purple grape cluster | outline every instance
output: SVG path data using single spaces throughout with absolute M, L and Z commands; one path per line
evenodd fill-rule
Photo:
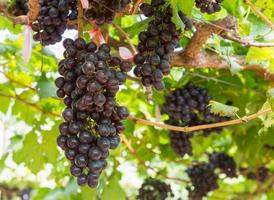
M 225 174 L 229 177 L 234 178 L 232 177 L 237 177 L 236 170 L 236 164 L 233 158 L 221 151 L 222 152 L 213 152 L 213 154 L 209 155 L 210 157 L 209 159 L 211 164 L 216 168 L 218 168 Z
M 137 195 L 137 200 L 164 200 L 169 199 L 174 196 L 174 195 L 171 189 L 170 185 L 167 184 L 159 180 L 152 178 L 146 178 L 144 182 L 139 190 L 138 197 Z
M 230 118 L 226 117 L 222 117 L 216 114 L 212 114 L 208 105 L 211 97 L 208 93 L 207 89 L 201 88 L 194 85 L 191 82 L 182 88 L 172 91 L 166 98 L 165 103 L 163 106 L 162 111 L 169 116 L 169 120 L 165 122 L 172 125 L 181 126 L 192 126 L 219 122 L 226 121 Z M 187 154 L 191 155 L 192 149 L 190 139 L 194 134 L 178 133 L 171 131 L 170 134 L 171 145 L 174 150 L 179 156 L 183 156 Z M 223 129 L 219 128 L 213 128 L 211 129 L 207 129 L 203 131 L 203 135 L 207 136 L 214 131 L 219 132 Z
M 207 193 L 214 190 L 218 188 L 218 182 L 217 184 L 218 177 L 214 172 L 214 167 L 212 164 L 208 163 L 194 163 L 193 165 L 189 167 L 186 171 L 190 179 L 192 187 L 188 187 L 189 195 L 189 199 L 198 200 L 202 200 L 203 197 L 207 195 Z
M 62 39 L 62 35 L 66 29 L 67 19 L 73 20 L 77 18 L 77 9 L 75 0 L 40 0 L 40 8 L 39 15 L 36 21 L 32 23 L 32 28 L 35 33 L 33 37 L 34 41 L 40 41 L 42 45 L 46 46 L 47 45 L 51 45 L 61 41 Z
M 94 42 L 86 43 L 81 37 L 74 41 L 70 39 L 64 40 L 63 44 L 65 48 L 64 59 L 59 62 L 59 72 L 61 76 L 56 79 L 55 83 L 58 89 L 57 96 L 64 99 L 65 108 L 62 114 L 65 122 L 61 123 L 59 127 L 60 135 L 57 139 L 57 143 L 60 148 L 64 150 L 66 158 L 71 161 L 71 166 L 70 170 L 72 175 L 77 177 L 77 181 L 80 186 L 87 184 L 91 187 L 95 187 L 98 185 L 99 177 L 102 171 L 107 165 L 107 159 L 110 149 L 116 149 L 120 142 L 119 133 L 124 132 L 124 126 L 121 121 L 126 119 L 129 114 L 126 107 L 120 106 L 116 104 L 115 96 L 119 89 L 119 85 L 123 84 L 126 80 L 126 76 L 123 72 L 131 70 L 131 65 L 126 61 L 122 61 L 117 57 L 110 56 L 110 48 L 106 43 L 98 47 Z
M 195 0 L 195 4 L 197 8 L 200 8 L 201 12 L 205 12 L 209 14 L 211 14 L 217 12 L 221 10 L 221 6 L 219 5 L 224 1 L 222 0 Z
M 105 23 L 112 23 L 116 14 L 116 13 L 121 11 L 127 7 L 131 1 L 129 0 L 94 0 L 90 1 L 90 5 L 91 5 L 89 9 L 85 11 L 85 17 L 90 20 L 95 21 L 96 24 L 98 25 L 102 25 Z
M 136 54 L 134 58 L 134 63 L 137 65 L 134 69 L 134 74 L 141 79 L 142 84 L 147 87 L 152 85 L 156 90 L 163 90 L 165 86 L 162 79 L 164 75 L 168 75 L 170 72 L 170 55 L 174 50 L 179 40 L 180 31 L 176 28 L 175 24 L 171 21 L 172 15 L 172 11 L 171 6 L 165 7 L 165 0 L 152 0 L 151 4 L 143 3 L 140 7 L 142 13 L 147 17 L 152 17 L 152 21 L 150 21 L 148 26 L 146 30 L 142 31 L 139 35 L 138 54 Z

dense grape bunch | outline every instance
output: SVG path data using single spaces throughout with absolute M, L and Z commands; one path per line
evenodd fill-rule
M 173 195 L 170 185 L 167 184 L 159 180 L 151 178 L 147 178 L 144 182 L 139 190 L 139 192 L 137 198 L 139 200 L 164 200 L 169 199 L 174 196 Z
M 130 0 L 94 0 L 90 1 L 90 7 L 85 13 L 86 18 L 90 20 L 94 20 L 97 25 L 101 25 L 105 23 L 112 23 L 117 12 L 120 12 L 128 6 L 130 2 Z
M 214 190 L 218 188 L 218 184 L 217 183 L 218 177 L 214 172 L 214 167 L 212 164 L 208 163 L 194 163 L 193 165 L 189 167 L 186 171 L 190 179 L 191 183 L 191 187 L 188 188 L 189 192 L 189 199 L 198 200 L 202 200 L 202 197 L 207 195 L 207 193 Z
M 58 88 L 57 92 L 57 96 L 64 99 L 64 104 L 67 106 L 62 113 L 65 122 L 61 123 L 59 127 L 60 135 L 57 139 L 57 144 L 64 150 L 66 158 L 71 161 L 71 166 L 70 170 L 72 175 L 77 177 L 77 181 L 79 185 L 83 185 L 87 184 L 91 187 L 95 187 L 98 185 L 99 177 L 102 171 L 107 165 L 106 159 L 109 154 L 109 149 L 116 149 L 120 142 L 119 133 L 123 132 L 124 127 L 121 121 L 129 115 L 127 108 L 117 105 L 115 97 L 120 85 L 126 81 L 126 77 L 123 71 L 130 70 L 130 64 L 126 61 L 122 61 L 117 57 L 110 56 L 110 48 L 106 43 L 97 48 L 96 44 L 92 42 L 86 44 L 83 39 L 79 38 L 74 41 L 68 38 L 63 42 L 65 49 L 64 55 L 65 59 L 59 62 L 59 72 L 61 76 L 56 79 L 55 83 Z
M 208 105 L 211 98 L 206 89 L 202 88 L 196 86 L 190 83 L 183 87 L 184 88 L 177 89 L 168 94 L 165 100 L 165 104 L 163 106 L 162 113 L 169 115 L 169 120 L 165 122 L 172 125 L 181 126 L 191 126 L 221 122 L 229 119 L 226 117 L 222 117 L 216 114 L 212 114 Z M 171 141 L 171 145 L 174 150 L 178 155 L 183 156 L 184 152 L 191 155 L 191 144 L 189 140 L 193 135 L 186 136 L 186 133 L 177 133 L 171 132 L 170 137 Z M 207 129 L 203 131 L 204 135 L 209 135 L 213 131 L 220 131 L 220 128 L 216 128 L 212 129 Z M 185 136 L 178 136 L 183 135 Z
M 229 177 L 235 177 L 237 176 L 236 171 L 236 164 L 233 158 L 223 152 L 213 152 L 209 159 L 211 164 L 216 168 L 218 168 L 225 174 Z
M 67 19 L 70 18 L 71 20 L 76 18 L 77 16 L 77 10 L 75 0 L 40 0 L 40 8 L 39 15 L 37 19 L 38 20 L 33 23 L 32 24 L 32 28 L 34 32 L 36 32 L 33 37 L 35 41 L 40 41 L 42 45 L 47 45 L 54 44 L 61 41 L 62 39 L 62 35 L 66 29 Z
M 219 5 L 224 1 L 222 0 L 195 0 L 196 7 L 200 8 L 201 12 L 205 12 L 209 14 L 211 14 L 217 12 L 221 10 L 221 6 Z
M 142 31 L 139 35 L 138 54 L 136 54 L 134 58 L 134 62 L 136 66 L 134 70 L 134 74 L 141 79 L 142 84 L 147 87 L 152 85 L 155 89 L 160 90 L 164 90 L 164 83 L 162 79 L 164 75 L 168 75 L 170 72 L 170 55 L 174 50 L 179 40 L 180 31 L 177 30 L 175 24 L 171 20 L 172 14 L 172 10 L 169 5 L 167 8 L 164 0 L 153 0 L 151 4 L 143 3 L 140 7 L 143 14 L 147 17 L 153 17 L 152 21 L 150 21 L 148 26 L 146 30 Z

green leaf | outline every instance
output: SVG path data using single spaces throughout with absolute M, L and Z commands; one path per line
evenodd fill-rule
M 268 101 L 273 111 L 274 107 L 274 88 L 270 88 L 272 89 L 269 89 L 267 93 L 268 99 Z
M 185 26 L 178 14 L 179 10 L 180 10 L 179 5 L 180 5 L 182 4 L 178 3 L 179 2 L 177 1 L 182 2 L 184 1 L 175 0 L 171 0 L 171 5 L 173 13 L 172 19 L 173 23 L 175 23 L 176 26 L 183 31 L 185 27 Z
M 185 1 L 180 0 L 179 2 L 178 0 L 178 9 L 182 11 L 188 16 L 190 17 L 192 12 L 193 6 L 194 8 L 194 2 L 196 1 L 192 0 L 183 0 Z
M 110 198 L 114 200 L 124 200 L 126 199 L 126 195 L 124 191 L 121 187 L 119 183 L 119 182 L 121 175 L 119 172 L 115 171 L 111 176 L 110 175 L 109 182 L 104 189 L 101 198 L 103 200 L 109 200 Z
M 38 94 L 40 98 L 45 98 L 53 96 L 57 96 L 55 94 L 56 88 L 52 82 L 52 81 L 47 78 L 45 73 L 42 73 L 42 74 L 37 84 Z
M 146 18 L 148 19 L 143 20 L 140 22 L 138 22 L 131 26 L 126 28 L 124 28 L 124 31 L 131 37 L 132 37 L 144 30 L 145 30 L 148 24 L 152 19 L 150 18 Z
M 83 187 L 81 188 L 81 192 L 80 194 L 82 198 L 82 199 L 95 200 L 97 199 L 96 190 L 94 189 L 90 189 L 92 188 L 85 186 L 87 187 Z
M 28 133 L 23 143 L 23 148 L 14 153 L 13 158 L 15 162 L 19 164 L 21 163 L 25 163 L 25 164 L 32 172 L 36 174 L 37 173 L 42 169 L 44 164 L 43 159 L 42 153 L 44 153 L 41 150 L 40 145 L 38 142 L 38 138 L 36 134 L 34 133 Z
M 211 100 L 209 103 L 210 108 L 212 113 L 216 114 L 220 114 L 218 115 L 223 116 L 234 117 L 239 110 L 239 108 L 233 106 L 229 106 L 215 101 Z

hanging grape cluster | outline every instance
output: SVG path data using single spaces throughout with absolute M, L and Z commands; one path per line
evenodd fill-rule
M 92 42 L 86 44 L 83 39 L 79 38 L 74 41 L 70 39 L 66 39 L 63 44 L 66 49 L 64 55 L 65 59 L 59 62 L 59 72 L 61 76 L 56 79 L 55 83 L 58 88 L 57 92 L 57 96 L 64 99 L 66 107 L 62 114 L 65 121 L 59 125 L 60 135 L 57 140 L 57 145 L 64 150 L 66 158 L 71 161 L 71 174 L 77 177 L 77 181 L 79 185 L 83 185 L 87 184 L 91 187 L 97 187 L 100 174 L 107 165 L 106 159 L 109 154 L 109 149 L 116 149 L 120 142 L 120 138 L 118 134 L 123 132 L 124 127 L 121 121 L 129 115 L 127 108 L 122 106 L 117 105 L 115 97 L 120 85 L 127 81 L 124 72 L 130 70 L 130 64 L 126 61 L 122 61 L 117 57 L 110 56 L 110 48 L 107 44 L 103 44 L 97 48 L 96 44 Z
M 227 175 L 227 176 L 232 178 L 237 176 L 236 171 L 236 164 L 233 158 L 221 151 L 222 152 L 212 152 L 214 153 L 210 155 L 210 161 L 214 166 L 215 168 L 219 168 L 222 172 L 223 173 Z
M 217 168 L 221 170 L 221 172 L 227 175 L 227 177 L 237 177 L 236 170 L 236 165 L 234 159 L 225 153 L 221 151 L 222 152 L 213 152 L 213 153 L 209 155 L 209 161 L 208 163 L 204 162 L 194 162 L 186 171 L 190 179 L 191 183 L 188 187 L 189 195 L 189 199 L 194 200 L 202 200 L 203 197 L 207 195 L 207 193 L 214 190 L 218 188 L 218 184 L 217 182 L 218 178 L 218 174 L 215 171 Z
M 222 0 L 195 0 L 195 4 L 197 8 L 200 8 L 201 12 L 205 12 L 209 14 L 211 14 L 217 12 L 221 10 L 221 6 L 220 4 L 224 1 Z
M 86 18 L 93 21 L 94 20 L 97 25 L 101 25 L 105 23 L 112 23 L 117 12 L 120 12 L 128 6 L 130 2 L 130 0 L 93 0 L 95 1 L 90 1 L 90 8 L 84 12 L 86 13 L 85 14 Z
M 188 187 L 189 194 L 189 198 L 192 200 L 202 200 L 202 197 L 207 195 L 207 193 L 214 190 L 218 188 L 218 182 L 217 184 L 218 177 L 214 172 L 214 166 L 210 163 L 195 163 L 190 167 L 186 170 L 186 172 L 190 179 L 192 187 Z
M 164 90 L 164 83 L 162 79 L 164 75 L 168 75 L 170 72 L 170 55 L 174 50 L 179 40 L 180 31 L 177 30 L 175 24 L 171 20 L 172 14 L 172 10 L 169 6 L 165 8 L 165 0 L 153 0 L 151 4 L 143 3 L 140 8 L 143 14 L 147 17 L 153 16 L 153 20 L 149 22 L 149 25 L 146 30 L 141 32 L 139 35 L 138 54 L 136 54 L 134 58 L 134 63 L 137 65 L 134 69 L 134 74 L 141 79 L 142 84 L 147 87 L 152 85 L 156 90 Z
M 54 1 L 48 0 L 40 0 L 40 8 L 39 15 L 36 21 L 32 23 L 32 28 L 35 33 L 33 37 L 34 41 L 40 41 L 43 46 L 47 45 L 54 44 L 62 40 L 62 35 L 66 29 L 67 21 L 68 17 L 71 21 L 72 20 L 77 18 L 77 9 L 75 0 L 59 0 L 61 1 L 53 0 Z
M 159 180 L 151 178 L 147 178 L 144 182 L 139 190 L 137 198 L 139 200 L 164 200 L 169 199 L 174 196 L 172 191 L 170 185 L 167 184 Z
M 169 116 L 169 120 L 165 122 L 172 125 L 181 126 L 192 126 L 220 122 L 228 120 L 229 118 L 220 116 L 215 114 L 212 114 L 208 105 L 211 97 L 208 93 L 207 89 L 198 87 L 194 85 L 191 82 L 184 87 L 171 92 L 166 98 L 162 111 Z M 177 133 L 171 130 L 170 135 L 171 141 L 171 145 L 175 152 L 180 156 L 184 156 L 185 153 L 191 155 L 191 148 L 192 150 L 190 139 L 194 134 L 189 134 L 186 136 L 181 136 L 187 133 Z M 213 131 L 220 132 L 222 128 L 214 128 L 210 129 L 203 130 L 203 134 L 206 136 L 213 132 Z

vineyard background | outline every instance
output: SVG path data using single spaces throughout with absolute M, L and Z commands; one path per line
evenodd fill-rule
M 187 187 L 189 179 L 185 171 L 193 161 L 207 161 L 206 152 L 223 151 L 235 159 L 238 178 L 229 178 L 222 174 L 218 182 L 220 187 L 208 195 L 205 199 L 213 200 L 224 199 L 274 199 L 273 187 L 274 183 L 274 114 L 270 109 L 274 102 L 274 91 L 273 87 L 274 77 L 274 34 L 273 30 L 274 12 L 274 0 L 224 0 L 221 11 L 211 15 L 203 14 L 194 6 L 194 0 L 170 0 L 173 10 L 183 10 L 192 20 L 195 28 L 185 32 L 181 36 L 179 47 L 172 56 L 172 69 L 170 75 L 163 78 L 166 86 L 164 92 L 144 88 L 132 72 L 128 74 L 128 79 L 117 94 L 116 98 L 119 105 L 128 107 L 131 116 L 124 122 L 126 128 L 121 137 L 121 143 L 117 150 L 112 151 L 108 160 L 108 167 L 102 174 L 98 188 L 79 187 L 69 172 L 68 162 L 57 146 L 58 127 L 62 120 L 60 116 L 64 107 L 62 102 L 56 95 L 55 79 L 57 75 L 58 62 L 62 57 L 64 49 L 60 43 L 46 47 L 34 42 L 29 63 L 23 63 L 22 50 L 26 25 L 13 24 L 19 20 L 7 14 L 0 4 L 0 80 L 0 194 L 10 196 L 15 199 L 20 199 L 21 192 L 30 193 L 33 200 L 70 199 L 113 199 L 118 200 L 135 199 L 139 189 L 144 179 L 151 176 L 170 184 L 175 195 L 174 199 L 187 199 Z M 239 109 L 234 119 L 238 119 L 237 123 L 225 127 L 220 134 L 214 133 L 207 137 L 197 131 L 191 141 L 193 148 L 193 156 L 178 157 L 170 146 L 168 127 L 162 126 L 162 122 L 169 117 L 160 112 L 166 95 L 173 90 L 184 86 L 190 81 L 199 87 L 207 88 L 214 101 L 233 106 Z M 103 26 L 101 30 L 116 55 L 119 55 L 119 47 L 125 47 L 130 50 L 138 44 L 138 35 L 146 26 L 149 20 L 137 14 L 131 15 L 116 15 L 113 24 Z M 255 170 L 263 166 L 270 170 L 268 181 L 249 180 L 241 168 Z M 92 29 L 91 24 L 85 23 L 81 30 L 86 40 L 90 40 L 88 32 Z M 67 30 L 63 37 L 77 38 L 77 30 Z M 176 17 L 174 21 L 178 27 L 185 27 Z M 70 28 L 79 28 L 74 20 Z M 262 116 L 255 113 L 268 110 Z M 255 114 L 255 118 L 249 120 L 248 116 Z

